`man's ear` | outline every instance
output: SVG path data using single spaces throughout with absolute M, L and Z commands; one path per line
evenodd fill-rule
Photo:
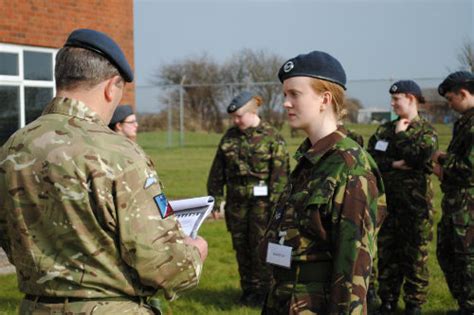
M 123 85 L 123 81 L 121 77 L 119 76 L 114 76 L 106 81 L 105 83 L 104 92 L 105 99 L 109 102 L 111 102 L 112 101 L 114 97 L 114 93 L 116 93 L 116 89 L 121 89 Z

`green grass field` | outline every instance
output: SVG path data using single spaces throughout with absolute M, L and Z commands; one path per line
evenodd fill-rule
M 236 302 L 240 295 L 238 273 L 229 235 L 222 220 L 217 221 L 207 220 L 201 230 L 201 235 L 206 238 L 209 244 L 209 255 L 204 267 L 203 275 L 199 286 L 172 303 L 165 303 L 166 314 L 260 314 L 259 310 L 237 306 Z M 157 170 L 165 187 L 165 191 L 170 199 L 198 196 L 206 194 L 206 184 L 207 176 L 215 151 L 216 147 L 221 135 L 204 133 L 189 133 L 185 135 L 184 147 L 167 147 L 167 133 L 141 133 L 139 137 L 139 143 L 152 158 L 155 162 Z M 435 257 L 436 232 L 430 247 L 429 265 L 431 274 L 428 302 L 423 308 L 424 314 L 443 314 L 448 310 L 457 308 L 455 302 L 451 297 Z M 0 276 L 0 314 L 15 314 L 22 295 L 17 288 L 15 275 Z M 451 136 L 450 126 L 435 125 L 439 134 L 440 148 L 445 150 Z M 375 130 L 376 126 L 372 125 L 350 125 L 348 126 L 363 135 L 366 141 Z M 438 182 L 435 178 L 433 182 L 435 194 L 435 223 L 440 219 L 440 205 L 441 195 Z M 288 129 L 283 131 L 288 143 L 290 154 L 293 154 L 303 138 L 290 138 Z M 175 132 L 173 140 L 175 144 L 179 143 L 179 135 Z

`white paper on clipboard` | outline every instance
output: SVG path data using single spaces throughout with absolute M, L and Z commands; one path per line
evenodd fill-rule
M 214 206 L 214 198 L 211 196 L 203 196 L 205 197 L 200 197 L 169 201 L 170 204 L 178 221 L 179 221 L 183 230 L 185 234 L 193 238 L 196 238 L 198 230 L 206 218 L 210 213 Z

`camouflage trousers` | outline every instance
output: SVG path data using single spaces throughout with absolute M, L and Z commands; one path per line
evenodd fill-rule
M 274 266 L 273 271 L 275 280 L 267 296 L 262 312 L 262 314 L 268 315 L 279 314 L 289 314 L 293 315 L 300 314 L 344 314 L 348 313 L 353 314 L 366 314 L 367 310 L 367 306 L 364 298 L 364 304 L 347 301 L 336 302 L 343 297 L 339 296 L 331 296 L 332 268 L 333 260 L 325 260 L 327 261 L 309 262 L 292 262 L 292 269 Z M 367 292 L 368 280 L 368 275 L 367 278 L 360 280 L 360 286 Z
M 330 287 L 329 283 L 324 284 L 319 282 L 305 283 L 277 282 L 272 288 L 269 293 L 262 311 L 262 315 L 295 315 L 299 314 L 304 315 L 316 314 L 316 315 L 339 314 L 338 310 L 330 311 Z M 367 304 L 355 306 L 348 314 L 367 314 Z
M 328 314 L 329 296 L 329 285 L 325 285 L 320 283 L 309 283 L 303 284 L 299 283 L 295 284 L 291 282 L 277 282 L 272 288 L 269 293 L 262 311 L 262 314 L 269 315 L 277 315 L 314 314 Z
M 234 251 L 235 249 L 240 279 L 241 287 L 244 292 L 252 293 L 265 294 L 268 290 L 271 283 L 271 272 L 269 266 L 259 258 L 258 246 L 263 237 L 270 215 L 270 205 L 267 199 L 256 197 L 247 199 L 233 200 L 229 198 L 226 202 L 225 212 L 226 225 L 231 235 Z
M 469 192 L 467 189 L 460 189 L 449 193 L 445 193 L 442 203 L 443 214 L 441 220 L 438 225 L 437 248 L 437 256 L 439 264 L 445 276 L 450 292 L 457 301 L 460 307 L 465 309 L 474 311 L 474 191 Z
M 23 299 L 20 305 L 19 312 L 20 315 L 97 315 L 120 314 L 141 315 L 147 315 L 160 314 L 155 312 L 147 305 L 138 303 L 131 301 L 108 301 L 104 300 L 96 301 L 84 301 L 64 303 L 41 303 L 25 299 Z
M 426 302 L 429 278 L 429 273 L 427 261 L 428 255 L 428 246 L 433 236 L 433 213 L 431 184 L 424 181 L 415 180 L 402 183 L 405 187 L 401 189 L 390 189 L 390 185 L 387 185 L 386 193 L 388 214 L 380 230 L 378 237 L 378 279 L 379 285 L 378 294 L 382 301 L 391 302 L 398 301 L 402 285 L 403 287 L 405 303 L 420 305 Z

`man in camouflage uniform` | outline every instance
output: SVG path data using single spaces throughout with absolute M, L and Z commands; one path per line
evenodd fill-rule
M 378 292 L 382 302 L 379 313 L 386 314 L 393 313 L 397 305 L 402 283 L 404 288 L 405 314 L 420 314 L 422 304 L 426 302 L 429 274 L 427 263 L 428 245 L 432 238 L 433 213 L 431 181 L 429 177 L 432 171 L 431 155 L 437 148 L 437 134 L 431 125 L 423 118 L 418 115 L 418 104 L 424 101 L 420 88 L 414 81 L 405 80 L 394 83 L 389 90 L 392 96 L 392 105 L 394 110 L 400 117 L 393 121 L 381 125 L 369 141 L 368 150 L 374 158 L 382 173 L 386 190 L 388 215 L 380 231 L 379 240 L 378 272 L 379 288 Z
M 169 299 L 173 299 L 181 292 L 197 285 L 207 251 L 207 243 L 202 239 L 193 240 L 185 236 L 171 210 L 167 207 L 153 163 L 135 143 L 109 129 L 107 124 L 122 96 L 125 83 L 133 81 L 133 74 L 122 52 L 115 42 L 106 35 L 93 30 L 81 29 L 71 33 L 65 45 L 57 54 L 55 74 L 57 94 L 38 119 L 15 133 L 0 150 L 0 244 L 16 268 L 19 288 L 25 295 L 20 306 L 20 314 L 158 314 L 159 310 L 149 308 L 147 299 L 160 290 Z
M 385 204 L 382 179 L 371 156 L 344 133 L 341 126 L 337 127 L 338 113 L 342 112 L 342 101 L 345 87 L 345 73 L 339 62 L 327 53 L 315 51 L 308 54 L 300 55 L 286 62 L 279 71 L 279 78 L 282 83 L 285 96 L 284 106 L 288 113 L 290 127 L 304 130 L 308 137 L 297 150 L 295 157 L 297 164 L 290 176 L 289 181 L 276 206 L 263 241 L 260 245 L 262 256 L 273 265 L 274 282 L 263 309 L 263 314 L 363 314 L 367 313 L 366 296 L 373 258 L 376 254 L 376 233 L 383 219 Z M 325 133 L 315 140 L 315 135 Z
M 450 292 L 457 301 L 459 306 L 459 314 L 474 314 L 474 174 L 473 169 L 474 157 L 474 76 L 471 72 L 460 71 L 450 74 L 440 85 L 438 89 L 440 95 L 444 96 L 453 110 L 461 114 L 460 118 L 455 122 L 452 139 L 446 152 L 438 151 L 432 156 L 435 163 L 435 173 L 441 181 L 441 188 L 444 194 L 442 201 L 442 218 L 438 225 L 437 256 L 440 266 L 444 273 Z
M 289 159 L 285 141 L 277 131 L 267 123 L 261 121 L 257 114 L 257 109 L 262 103 L 261 97 L 245 91 L 233 99 L 228 109 L 236 126 L 229 129 L 220 141 L 208 178 L 208 193 L 216 198 L 216 205 L 223 199 L 225 186 L 225 216 L 227 227 L 230 232 L 238 263 L 241 287 L 243 291 L 240 302 L 247 305 L 261 305 L 271 283 L 271 274 L 268 267 L 260 258 L 257 250 L 257 246 L 263 235 L 272 207 L 278 198 L 286 183 L 289 170 Z

